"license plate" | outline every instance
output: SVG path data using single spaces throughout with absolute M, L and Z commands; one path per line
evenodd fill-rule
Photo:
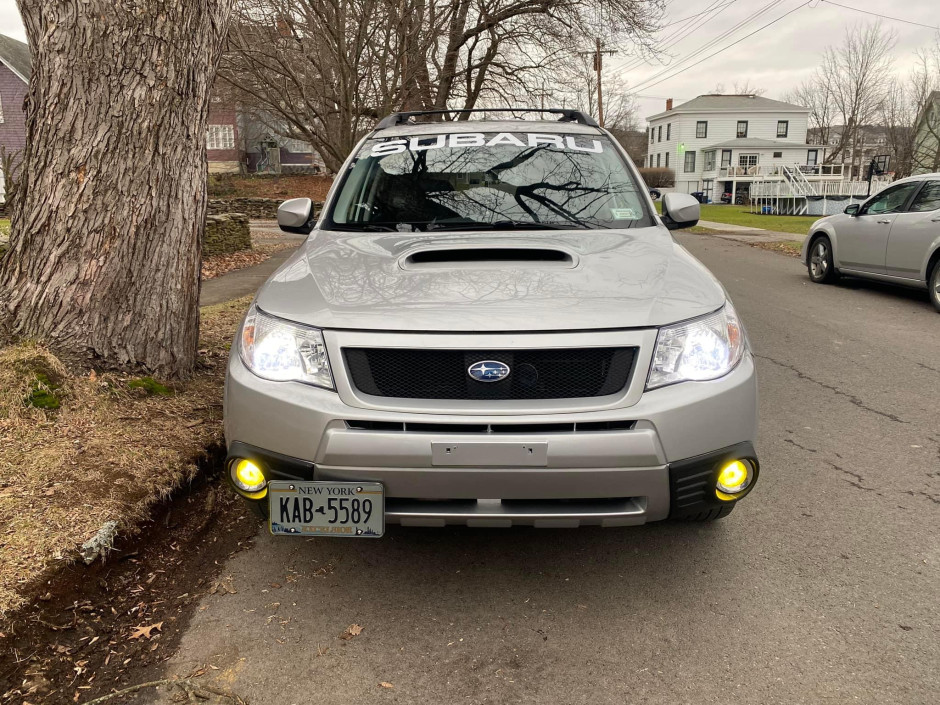
M 328 536 L 368 538 L 382 537 L 384 531 L 384 486 L 378 483 L 322 482 L 306 482 L 274 481 L 269 483 L 269 522 L 271 534 L 278 535 Z

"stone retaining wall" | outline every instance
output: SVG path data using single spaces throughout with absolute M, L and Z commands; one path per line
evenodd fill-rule
M 263 220 L 275 220 L 277 216 L 277 208 L 283 200 L 270 198 L 257 198 L 243 197 L 228 199 L 209 199 L 207 206 L 207 213 L 211 215 L 230 213 L 246 214 L 250 219 Z
M 203 257 L 221 254 L 227 254 L 251 248 L 251 241 L 248 215 L 240 213 L 227 213 L 207 216 L 202 251 Z

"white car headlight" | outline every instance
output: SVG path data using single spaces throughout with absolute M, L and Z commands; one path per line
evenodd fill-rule
M 700 381 L 716 379 L 729 373 L 741 360 L 745 347 L 745 334 L 733 306 L 728 301 L 721 310 L 701 318 L 661 328 L 658 335 L 646 390 L 685 381 Z
M 319 329 L 294 324 L 265 315 L 253 305 L 247 315 L 242 328 L 240 344 L 240 357 L 246 367 L 259 377 L 275 381 L 293 381 L 302 382 L 332 390 L 334 387 L 327 353 L 322 334 Z

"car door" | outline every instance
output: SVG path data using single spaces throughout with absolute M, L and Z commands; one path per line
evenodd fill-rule
M 886 260 L 886 274 L 913 279 L 921 279 L 921 270 L 930 246 L 940 238 L 940 179 L 931 179 L 924 182 L 905 211 L 895 216 L 889 236 Z
M 904 209 L 913 194 L 920 187 L 920 182 L 914 181 L 890 186 L 864 203 L 855 216 L 843 219 L 838 224 L 836 231 L 837 242 L 836 248 L 839 267 L 862 271 L 882 274 L 886 272 L 886 254 L 891 226 L 898 213 Z

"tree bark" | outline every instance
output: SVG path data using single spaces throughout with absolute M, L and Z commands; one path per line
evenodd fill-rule
M 27 145 L 19 178 L 20 198 L 12 218 L 10 248 L 0 265 L 0 309 L 14 333 L 48 342 L 53 348 L 97 358 L 106 365 L 141 366 L 162 377 L 189 377 L 197 354 L 199 275 L 206 202 L 206 124 L 210 91 L 233 0 L 18 0 L 32 52 L 32 72 L 26 108 Z

